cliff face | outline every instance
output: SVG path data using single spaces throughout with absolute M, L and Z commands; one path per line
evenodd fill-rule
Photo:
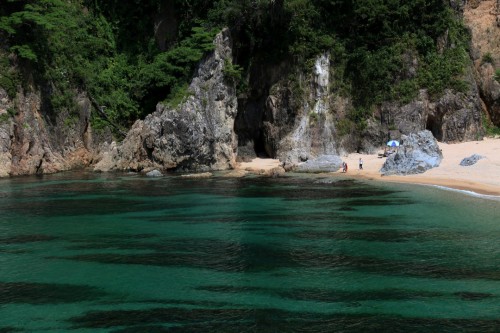
M 95 168 L 100 171 L 117 170 L 131 170 L 138 171 L 156 169 L 178 171 L 194 170 L 199 171 L 230 169 L 235 162 L 237 145 L 236 137 L 233 130 L 237 107 L 236 93 L 233 82 L 229 78 L 225 77 L 224 68 L 232 58 L 231 39 L 228 31 L 224 30 L 215 37 L 215 50 L 201 62 L 189 87 L 187 97 L 176 107 L 170 107 L 162 104 L 158 104 L 156 111 L 145 118 L 136 122 L 121 145 L 113 148 Z
M 241 100 L 235 129 L 239 139 L 239 154 L 246 158 L 260 154 L 279 159 L 286 164 L 296 164 L 322 155 L 341 154 L 354 151 L 372 153 L 380 149 L 388 139 L 397 138 L 427 129 L 441 142 L 458 142 L 483 138 L 481 98 L 471 70 L 464 77 L 467 87 L 465 93 L 447 90 L 440 96 L 431 98 L 425 89 L 421 91 L 416 99 L 403 105 L 398 102 L 385 102 L 376 108 L 360 129 L 356 130 L 352 125 L 346 130 L 342 124 L 353 110 L 351 97 L 331 89 L 334 84 L 331 73 L 334 69 L 330 64 L 330 55 L 324 54 L 318 56 L 310 74 L 295 73 L 287 66 L 272 70 L 267 70 L 263 64 L 251 82 L 257 82 L 265 88 L 252 88 L 253 95 Z M 450 47 L 445 38 L 442 47 Z
M 286 164 L 294 164 L 321 155 L 333 155 L 338 154 L 337 136 L 335 134 L 335 115 L 330 106 L 333 96 L 330 91 L 330 54 L 322 54 L 316 58 L 312 72 L 307 76 L 298 74 L 293 81 L 286 78 L 280 80 L 270 87 L 269 94 L 265 100 L 262 133 L 262 139 L 268 155 L 278 158 Z
M 476 85 L 474 81 L 469 81 L 469 91 L 466 93 L 459 93 L 448 90 L 436 100 L 431 101 L 426 90 L 420 91 L 419 97 L 414 101 L 406 105 L 400 106 L 395 103 L 385 103 L 380 107 L 381 121 L 385 126 L 386 131 L 389 127 L 397 128 L 396 133 L 396 139 L 401 135 L 407 135 L 426 129 L 432 132 L 433 136 L 440 141 L 445 142 L 457 142 L 475 140 L 481 139 L 484 135 L 481 121 L 482 111 L 481 100 Z
M 474 65 L 475 76 L 478 83 L 480 95 L 484 103 L 487 115 L 495 126 L 500 126 L 500 83 L 495 80 L 495 70 L 500 64 L 500 0 L 478 0 L 471 1 L 464 7 L 464 20 L 471 32 L 471 54 Z
M 117 170 L 147 171 L 153 169 L 184 171 L 222 170 L 232 168 L 237 159 L 243 160 L 257 156 L 265 156 L 279 159 L 286 165 L 293 165 L 324 155 L 337 155 L 354 151 L 372 153 L 381 148 L 389 138 L 397 138 L 427 129 L 440 141 L 451 142 L 480 139 L 483 135 L 481 121 L 482 107 L 477 86 L 471 73 L 465 77 L 468 87 L 467 92 L 456 92 L 448 90 L 438 98 L 431 98 L 425 90 L 420 91 L 418 98 L 405 105 L 394 102 L 382 103 L 359 131 L 341 129 L 341 123 L 353 109 L 350 97 L 331 90 L 333 68 L 329 54 L 322 54 L 317 57 L 310 73 L 298 72 L 291 64 L 284 63 L 277 65 L 256 62 L 251 69 L 249 94 L 237 99 L 234 86 L 224 75 L 224 65 L 232 56 L 229 31 L 225 30 L 215 40 L 216 50 L 201 62 L 189 88 L 189 96 L 176 109 L 159 104 L 156 111 L 141 121 L 136 122 L 121 145 L 111 147 L 111 151 L 95 168 L 100 171 Z M 445 38 L 442 47 L 447 47 Z
M 43 109 L 42 94 L 34 88 L 31 92 L 18 91 L 15 99 L 10 99 L 5 91 L 0 88 L 0 176 L 52 173 L 65 170 L 80 168 L 89 165 L 93 159 L 91 133 L 89 124 L 90 112 L 90 104 L 84 96 L 80 96 L 77 101 L 78 105 L 79 115 L 70 117 L 66 111 L 55 115 L 47 114 Z
M 278 158 L 286 165 L 293 165 L 324 155 L 340 155 L 353 151 L 374 153 L 389 140 L 428 129 L 438 141 L 453 142 L 481 139 L 484 134 L 482 119 L 486 113 L 494 124 L 500 125 L 500 85 L 494 78 L 496 63 L 500 63 L 498 1 L 450 1 L 453 8 L 464 16 L 472 35 L 471 55 L 473 63 L 463 78 L 467 88 L 461 92 L 447 90 L 438 96 L 431 96 L 424 88 L 410 103 L 384 102 L 376 105 L 360 118 L 351 116 L 356 112 L 353 99 L 354 92 L 341 92 L 335 78 L 334 58 L 328 53 L 318 54 L 308 72 L 289 59 L 280 58 L 280 63 L 271 63 L 264 58 L 254 57 L 249 65 L 247 83 L 250 87 L 238 96 L 233 79 L 224 73 L 233 56 L 231 36 L 229 30 L 219 33 L 214 41 L 215 49 L 200 62 L 184 98 L 177 106 L 157 105 L 156 111 L 134 124 L 123 142 L 110 144 L 104 154 L 97 155 L 97 144 L 93 143 L 89 121 L 91 106 L 84 94 L 77 98 L 78 116 L 65 111 L 49 112 L 44 101 L 44 94 L 35 88 L 27 92 L 20 89 L 15 99 L 9 98 L 4 90 L 0 88 L 0 176 L 56 172 L 86 166 L 98 160 L 97 171 L 120 170 L 145 171 L 155 169 L 166 171 L 198 171 L 231 169 L 237 160 L 243 160 L 259 156 Z M 162 4 L 163 11 L 155 19 L 155 37 L 163 50 L 174 38 L 177 23 L 168 19 L 169 1 Z M 407 73 L 401 74 L 407 78 L 415 76 L 419 65 L 417 59 L 409 53 L 406 60 Z M 438 47 L 443 49 L 455 47 L 444 34 L 438 41 Z

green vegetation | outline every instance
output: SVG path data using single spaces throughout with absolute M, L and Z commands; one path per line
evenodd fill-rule
M 495 72 L 494 79 L 498 82 L 500 82 L 500 69 L 497 69 Z
M 10 98 L 14 97 L 21 82 L 20 79 L 19 74 L 15 69 L 10 63 L 8 56 L 4 53 L 0 53 L 0 87 L 4 88 Z
M 11 107 L 7 109 L 7 112 L 0 115 L 0 123 L 4 123 L 6 122 L 15 116 L 16 112 L 14 108 Z
M 492 53 L 486 52 L 488 53 L 485 53 L 482 57 L 481 63 L 483 64 L 485 63 L 489 63 L 493 65 L 494 65 L 494 60 L 491 54 Z
M 154 110 L 160 100 L 174 106 L 187 96 L 187 87 L 197 63 L 213 46 L 213 37 L 225 25 L 231 29 L 234 48 L 234 59 L 227 59 L 224 71 L 226 78 L 237 84 L 240 92 L 250 87 L 245 81 L 253 64 L 290 64 L 290 75 L 297 76 L 296 71 L 309 72 L 315 57 L 322 52 L 331 53 L 334 81 L 332 88 L 339 93 L 352 96 L 355 108 L 348 116 L 345 128 L 355 127 L 362 131 L 373 105 L 388 100 L 407 102 L 415 97 L 419 89 L 427 88 L 432 96 L 438 96 L 446 87 L 462 91 L 467 88 L 461 77 L 468 60 L 468 32 L 443 0 L 370 0 L 348 1 L 314 0 L 174 0 L 170 1 L 152 0 L 135 1 L 103 0 L 6 0 L 0 8 L 0 40 L 4 51 L 0 55 L 0 84 L 13 97 L 21 80 L 7 55 L 15 53 L 19 67 L 35 70 L 34 80 L 46 93 L 50 107 L 56 112 L 61 109 L 74 110 L 74 95 L 81 90 L 90 94 L 103 109 L 110 120 L 125 127 Z M 289 82 L 294 98 L 301 98 L 303 87 L 294 79 Z M 96 117 L 94 126 L 105 125 Z M 171 24 L 162 28 L 159 21 Z M 158 20 L 162 15 L 173 16 Z
M 482 118 L 483 126 L 486 132 L 486 135 L 489 136 L 496 136 L 500 135 L 500 127 L 495 126 L 488 117 L 484 114 L 483 113 Z
M 337 134 L 340 136 L 344 136 L 349 134 L 353 132 L 355 128 L 355 124 L 348 118 L 341 118 L 337 123 Z
M 237 64 L 233 64 L 232 60 L 230 59 L 225 59 L 225 65 L 223 70 L 225 78 L 235 82 L 239 82 L 242 78 L 242 76 L 243 68 Z
M 317 113 L 313 111 L 309 112 L 309 122 L 310 126 L 315 126 L 318 122 L 320 118 L 320 115 Z
M 213 39 L 217 30 L 207 27 L 196 26 L 197 21 L 187 22 L 183 27 L 185 35 L 168 50 L 162 51 L 154 44 L 154 27 L 150 19 L 151 14 L 158 10 L 160 1 L 146 1 L 126 4 L 120 1 L 38 0 L 10 0 L 0 11 L 0 36 L 8 41 L 9 51 L 17 55 L 20 64 L 29 66 L 35 70 L 37 85 L 49 88 L 50 105 L 53 110 L 65 109 L 74 110 L 74 97 L 77 91 L 87 91 L 103 108 L 110 120 L 126 127 L 137 119 L 152 111 L 157 103 L 171 96 L 177 98 L 181 89 L 190 78 L 193 70 L 204 54 L 213 48 Z M 16 85 L 13 77 L 1 75 L 0 84 L 12 94 Z M 94 119 L 97 127 L 105 124 L 101 119 Z M 5 66 L 5 57 L 0 57 L 0 66 Z

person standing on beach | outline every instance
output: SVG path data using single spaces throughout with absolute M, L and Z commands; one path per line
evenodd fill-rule
M 359 170 L 363 170 L 363 162 L 362 158 L 359 158 Z

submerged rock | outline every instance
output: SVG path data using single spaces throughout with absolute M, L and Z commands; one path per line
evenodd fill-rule
M 205 173 L 199 173 L 189 174 L 181 175 L 182 178 L 194 178 L 199 179 L 204 178 L 208 178 L 212 177 L 212 173 L 208 172 L 203 172 Z
M 387 158 L 380 172 L 384 175 L 390 175 L 394 174 L 403 175 L 422 173 L 432 168 L 439 166 L 443 157 L 437 142 L 430 131 L 426 130 L 406 136 L 404 134 L 401 139 L 402 143 L 397 152 Z
M 146 176 L 151 177 L 160 177 L 164 175 L 159 171 L 157 170 L 152 170 L 152 171 L 146 173 Z
M 273 178 L 283 177 L 284 176 L 286 172 L 284 168 L 281 166 L 277 166 L 279 167 L 275 167 L 265 172 L 266 175 Z
M 482 156 L 477 154 L 473 154 L 472 156 L 464 158 L 460 163 L 461 166 L 470 166 L 476 164 L 479 160 L 485 158 Z
M 339 156 L 335 155 L 322 155 L 314 159 L 312 159 L 298 165 L 295 171 L 300 172 L 318 173 L 323 172 L 335 172 L 339 170 L 342 164 L 342 160 Z

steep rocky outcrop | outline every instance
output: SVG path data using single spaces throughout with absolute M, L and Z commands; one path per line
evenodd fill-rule
M 335 124 L 336 116 L 331 105 L 336 103 L 335 96 L 330 91 L 330 73 L 330 54 L 322 54 L 317 57 L 312 72 L 308 75 L 294 71 L 293 67 L 283 64 L 272 70 L 267 70 L 264 64 L 254 65 L 250 82 L 261 84 L 264 88 L 257 87 L 252 89 L 253 95 L 241 100 L 235 130 L 239 140 L 239 145 L 245 147 L 244 153 L 248 153 L 248 147 L 253 147 L 256 155 L 263 154 L 270 157 L 280 159 L 287 168 L 317 157 L 323 155 L 338 155 Z
M 223 74 L 226 63 L 232 59 L 231 40 L 228 30 L 224 30 L 215 37 L 215 50 L 200 63 L 188 90 L 188 97 L 176 107 L 159 104 L 155 112 L 136 122 L 121 145 L 113 147 L 110 153 L 105 156 L 102 161 L 97 164 L 95 169 L 99 171 L 120 170 L 146 171 L 152 169 L 179 171 L 195 171 L 222 170 L 231 168 L 235 164 L 237 145 L 237 140 L 233 130 L 237 109 L 237 104 L 234 83 Z
M 11 98 L 0 88 L 0 176 L 52 172 L 89 165 L 93 161 L 100 160 L 94 170 L 101 171 L 117 170 L 150 171 L 203 171 L 231 169 L 238 160 L 247 160 L 256 156 L 278 158 L 287 170 L 322 156 L 336 156 L 352 152 L 373 153 L 390 138 L 408 137 L 414 133 L 427 129 L 441 142 L 456 142 L 481 139 L 484 135 L 482 119 L 485 112 L 494 124 L 500 125 L 500 83 L 495 80 L 496 64 L 500 63 L 499 0 L 449 0 L 448 4 L 458 13 L 463 14 L 472 34 L 471 56 L 475 64 L 463 77 L 468 87 L 465 92 L 447 90 L 439 96 L 430 96 L 424 88 L 413 101 L 403 105 L 398 101 L 381 103 L 373 106 L 359 117 L 353 115 L 357 92 L 347 89 L 334 80 L 337 60 L 330 53 L 319 54 L 308 71 L 292 57 L 278 57 L 272 61 L 264 56 L 251 56 L 243 62 L 248 88 L 237 94 L 234 82 L 223 73 L 226 63 L 233 59 L 230 31 L 226 30 L 216 36 L 214 51 L 200 62 L 183 101 L 177 107 L 159 103 L 154 112 L 133 125 L 123 142 L 106 144 L 106 149 L 97 155 L 89 123 L 91 106 L 84 94 L 78 97 L 79 114 L 63 111 L 49 112 L 40 89 L 20 90 L 16 98 Z M 154 17 L 154 35 L 161 50 L 166 50 L 176 40 L 182 21 L 176 14 L 171 2 L 162 0 Z M 420 64 L 416 51 L 408 50 L 402 57 L 403 69 L 394 75 L 394 82 L 416 77 Z M 446 32 L 437 41 L 438 50 L 455 47 Z
M 389 156 L 386 160 L 380 172 L 384 175 L 390 175 L 394 174 L 403 175 L 423 173 L 424 172 L 439 165 L 443 157 L 442 153 L 435 139 L 430 131 L 425 130 L 405 136 L 404 134 L 401 138 L 401 144 L 395 154 Z
M 0 176 L 51 173 L 66 170 L 79 168 L 89 165 L 93 158 L 93 152 L 90 125 L 90 103 L 82 94 L 77 101 L 79 115 L 71 114 L 64 110 L 56 114 L 49 114 L 44 110 L 42 96 L 39 90 L 33 88 L 30 92 L 19 90 L 14 99 L 9 98 L 4 90 L 0 87 Z
M 482 110 L 481 101 L 474 81 L 470 79 L 469 84 L 470 89 L 467 93 L 455 92 L 447 89 L 444 94 L 435 101 L 431 101 L 426 90 L 421 90 L 417 99 L 403 106 L 399 106 L 396 102 L 390 103 L 384 103 L 381 107 L 381 121 L 391 127 L 397 128 L 401 134 L 407 135 L 413 133 L 426 129 L 432 132 L 435 137 L 440 141 L 445 142 L 457 142 L 475 140 L 482 138 L 484 134 L 482 127 Z
M 480 95 L 484 103 L 487 114 L 494 125 L 500 126 L 500 83 L 495 80 L 495 70 L 500 64 L 500 1 L 496 0 L 475 0 L 468 3 L 464 9 L 464 22 L 469 27 L 471 34 L 471 55 L 474 65 L 476 80 L 478 83 Z

